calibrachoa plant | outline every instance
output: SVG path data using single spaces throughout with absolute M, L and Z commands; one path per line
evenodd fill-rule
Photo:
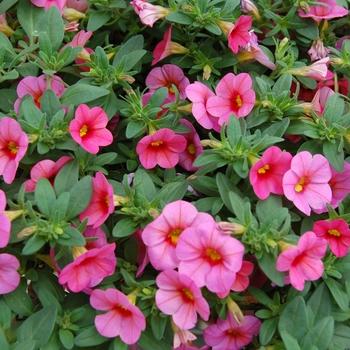
M 168 0 L 7 0 L 0 2 L 0 350 L 43 350 L 80 349 L 113 350 L 225 350 L 246 349 L 341 350 L 350 348 L 350 104 L 349 93 L 350 65 L 350 31 L 349 2 L 344 0 Z

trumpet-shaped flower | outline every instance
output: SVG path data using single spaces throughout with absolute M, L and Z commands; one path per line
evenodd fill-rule
M 100 283 L 102 279 L 114 273 L 116 265 L 116 257 L 114 251 L 116 246 L 114 243 L 108 244 L 100 248 L 94 248 L 90 250 L 78 247 L 72 249 L 77 252 L 77 256 L 74 261 L 63 268 L 59 275 L 59 283 L 63 285 L 66 284 L 69 290 L 76 293 L 82 291 L 86 288 L 94 287 Z
M 193 204 L 185 201 L 180 200 L 167 204 L 160 215 L 156 219 L 146 226 L 142 233 L 142 238 L 146 246 L 148 246 L 148 253 L 150 261 L 154 268 L 160 270 L 173 269 L 177 267 L 180 261 L 176 255 L 175 249 L 178 242 L 179 238 L 184 230 L 189 227 L 197 227 L 200 223 L 213 221 L 213 219 L 208 213 L 199 213 Z
M 330 50 L 324 46 L 323 40 L 321 38 L 317 38 L 319 39 L 314 40 L 308 52 L 309 55 L 311 59 L 311 61 L 316 61 L 324 58 L 332 51 Z
M 312 231 L 319 237 L 322 237 L 326 239 L 330 245 L 330 248 L 333 254 L 339 258 L 343 257 L 348 253 L 350 244 L 350 231 L 349 226 L 345 220 L 341 219 L 335 219 L 330 221 L 320 220 L 314 223 Z
M 254 106 L 255 100 L 255 93 L 253 89 L 251 89 L 252 85 L 252 80 L 247 73 L 241 73 L 236 76 L 232 73 L 228 73 L 221 79 L 216 88 L 216 96 L 210 97 L 207 102 L 207 111 L 214 116 L 219 117 L 219 123 L 222 127 L 223 123 L 227 123 L 232 114 L 239 118 L 247 116 L 250 113 Z
M 16 90 L 18 97 L 14 104 L 14 109 L 17 114 L 19 113 L 19 109 L 20 103 L 23 97 L 28 94 L 32 96 L 36 107 L 40 109 L 41 101 L 43 93 L 47 90 L 49 85 L 51 90 L 55 93 L 58 98 L 60 98 L 66 90 L 66 89 L 61 78 L 55 75 L 51 75 L 51 78 L 48 86 L 47 76 L 44 74 L 38 77 L 32 76 L 28 76 L 22 79 L 19 83 Z
M 117 289 L 110 288 L 104 291 L 96 289 L 92 292 L 90 299 L 90 303 L 93 308 L 103 311 L 107 311 L 106 313 L 95 316 L 95 325 L 99 333 L 105 337 L 112 338 L 119 336 L 124 343 L 131 345 L 137 342 L 146 325 L 145 318 L 139 308 L 131 303 L 127 296 Z
M 156 282 L 159 289 L 157 290 L 155 298 L 157 307 L 164 313 L 168 315 L 172 315 L 174 323 L 181 329 L 190 329 L 196 326 L 197 319 L 197 311 L 204 320 L 208 320 L 209 314 L 209 304 L 203 297 L 201 291 L 190 277 L 180 274 L 176 271 L 172 270 L 166 270 L 158 275 Z
M 85 48 L 84 47 L 94 32 L 90 31 L 85 32 L 84 30 L 80 30 L 74 37 L 72 41 L 63 46 L 60 50 L 60 53 L 65 47 L 70 46 L 73 48 L 78 47 L 82 47 L 82 50 L 77 57 L 75 61 L 76 63 L 88 61 L 90 60 L 90 54 L 94 51 L 90 49 L 89 51 Z
M 194 228 L 190 227 L 184 230 L 180 236 L 176 248 L 176 256 L 180 259 L 179 268 L 179 273 L 187 275 L 193 279 L 199 288 L 205 286 L 211 291 L 215 293 L 228 293 L 236 278 L 236 274 L 241 268 L 244 251 L 244 247 L 242 243 L 236 239 L 219 231 L 216 223 L 213 219 L 212 221 L 201 224 Z
M 30 0 L 35 6 L 40 7 L 44 7 L 46 11 L 47 10 L 52 6 L 56 6 L 61 14 L 62 14 L 62 10 L 65 5 L 67 0 Z
M 325 207 L 326 203 L 331 201 L 332 197 L 332 193 L 330 185 L 328 183 L 331 177 L 331 169 L 328 160 L 323 155 L 317 154 L 313 157 L 311 153 L 307 151 L 302 151 L 294 156 L 291 162 L 291 169 L 286 172 L 283 178 L 283 187 L 285 196 L 301 211 L 307 215 L 310 215 L 311 209 L 321 209 Z
M 68 161 L 72 159 L 70 156 L 63 156 L 55 162 L 49 159 L 42 160 L 35 164 L 31 170 L 30 175 L 31 179 L 24 181 L 25 187 L 26 192 L 34 191 L 36 186 L 37 181 L 41 178 L 45 178 L 49 180 L 52 185 L 57 174 L 61 169 Z
M 164 58 L 169 56 L 173 54 L 185 54 L 189 53 L 189 49 L 188 49 L 180 44 L 175 42 L 171 41 L 171 36 L 172 26 L 170 26 L 165 32 L 164 36 L 162 41 L 157 44 L 153 52 L 153 56 L 154 60 L 152 61 L 151 65 L 154 65 Z
M 101 107 L 96 106 L 91 109 L 86 104 L 80 104 L 75 113 L 75 118 L 71 122 L 69 128 L 72 138 L 86 150 L 90 153 L 95 154 L 99 152 L 99 146 L 109 146 L 113 141 L 113 134 L 106 128 L 108 121 L 108 116 Z
M 0 220 L 1 224 L 0 229 L 0 248 L 2 248 L 6 247 L 9 241 L 11 228 L 11 222 L 10 220 L 4 212 L 7 203 L 6 200 L 6 196 L 4 191 L 0 189 Z
M 0 295 L 6 294 L 11 292 L 17 288 L 20 282 L 20 276 L 17 271 L 20 266 L 18 259 L 14 256 L 3 252 L 0 256 Z
M 91 200 L 87 208 L 83 212 L 79 214 L 79 218 L 82 222 L 86 218 L 88 218 L 88 225 L 93 225 L 94 229 L 95 228 L 103 224 L 110 214 L 114 212 L 113 189 L 112 185 L 109 184 L 106 178 L 103 173 L 97 172 L 94 178 L 92 178 L 93 191 Z
M 199 136 L 192 124 L 188 120 L 184 119 L 180 119 L 179 122 L 187 126 L 191 131 L 183 135 L 187 142 L 186 148 L 183 152 L 179 154 L 179 165 L 183 168 L 189 171 L 194 171 L 198 170 L 198 167 L 194 167 L 193 164 L 196 159 L 203 151 L 203 146 L 201 145 Z
M 156 67 L 151 70 L 147 76 L 145 82 L 147 86 L 150 90 L 150 92 L 155 92 L 159 88 L 164 87 L 168 87 L 168 92 L 167 96 L 171 102 L 175 101 L 175 94 L 172 85 L 175 85 L 179 93 L 181 99 L 186 99 L 186 94 L 185 89 L 189 84 L 189 80 L 184 74 L 181 68 L 175 65 L 170 64 L 166 64 L 161 67 Z
M 266 199 L 271 193 L 278 194 L 282 194 L 284 193 L 282 184 L 283 176 L 290 168 L 292 156 L 289 152 L 284 152 L 275 146 L 270 146 L 263 154 L 261 159 L 254 164 L 250 171 L 250 182 L 256 195 L 262 200 Z
M 157 20 L 165 17 L 173 12 L 169 9 L 165 8 L 161 6 L 155 5 L 149 3 L 145 0 L 133 0 L 131 3 L 134 9 L 135 13 L 139 15 L 141 22 L 145 25 L 151 27 L 153 27 L 153 25 Z
M 307 17 L 313 18 L 316 22 L 320 23 L 323 19 L 327 20 L 329 19 L 343 17 L 348 15 L 348 10 L 341 6 L 337 5 L 336 0 L 320 0 L 317 2 L 325 5 L 320 5 L 309 6 L 309 10 L 306 14 L 301 8 L 298 8 L 298 12 L 300 17 L 305 18 L 309 18 Z
M 28 146 L 28 138 L 25 132 L 23 132 L 18 122 L 11 118 L 7 117 L 3 117 L 0 121 L 0 175 L 2 175 L 5 183 L 10 184 L 12 183 L 15 177 L 18 166 L 20 162 L 24 156 L 27 150 Z
M 192 113 L 194 117 L 200 125 L 206 129 L 213 129 L 218 132 L 220 132 L 221 128 L 218 122 L 219 118 L 210 114 L 207 109 L 207 102 L 209 98 L 215 95 L 206 85 L 200 82 L 196 81 L 192 84 L 189 84 L 186 88 L 186 94 L 188 99 L 193 103 L 192 108 Z
M 328 65 L 330 58 L 326 57 L 322 59 L 314 62 L 314 63 L 310 65 L 292 69 L 291 69 L 285 72 L 289 73 L 295 76 L 302 76 L 311 78 L 320 81 L 331 79 L 334 77 L 334 74 L 328 70 Z
M 6 18 L 6 12 L 5 12 L 0 15 L 0 32 L 1 32 L 7 36 L 7 37 L 11 37 L 14 32 L 14 31 L 8 24 Z
M 157 164 L 164 168 L 173 168 L 179 161 L 179 154 L 183 152 L 186 148 L 187 142 L 184 136 L 180 135 L 176 135 L 173 131 L 167 128 L 163 128 L 155 132 L 154 134 L 143 137 L 137 144 L 136 151 L 138 153 L 141 164 L 147 169 L 154 168 Z
M 304 290 L 305 282 L 306 280 L 313 281 L 318 279 L 321 277 L 324 270 L 324 266 L 322 261 L 327 249 L 327 240 L 321 237 L 317 237 L 315 233 L 311 231 L 307 231 L 300 238 L 297 246 L 289 247 L 281 253 L 277 259 L 276 266 L 277 270 L 281 272 L 289 271 L 290 281 L 294 288 L 300 291 Z
M 260 330 L 261 322 L 259 319 L 253 316 L 244 316 L 245 321 L 242 325 L 238 325 L 231 313 L 228 313 L 226 320 L 219 318 L 216 324 L 209 325 L 204 331 L 204 339 L 206 343 L 212 347 L 212 350 L 241 350 L 244 346 L 249 344 L 252 340 L 254 335 L 258 335 Z

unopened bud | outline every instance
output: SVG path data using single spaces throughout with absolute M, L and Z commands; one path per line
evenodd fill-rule
M 203 147 L 210 146 L 208 147 L 215 148 L 223 148 L 223 144 L 220 142 L 208 139 L 204 139 L 206 140 L 201 140 L 200 142 Z
M 21 238 L 32 235 L 33 234 L 38 230 L 38 226 L 34 225 L 36 226 L 31 226 L 27 227 L 18 233 L 17 237 L 20 238 Z
M 237 223 L 222 221 L 217 224 L 219 230 L 225 234 L 242 234 L 246 232 L 247 230 L 248 229 L 244 226 L 238 223 Z

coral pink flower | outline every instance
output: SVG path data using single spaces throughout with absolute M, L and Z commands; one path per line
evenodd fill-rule
M 85 18 L 85 13 L 90 5 L 84 0 L 67 0 L 62 12 L 62 18 L 70 22 L 78 21 L 81 19 Z
M 74 62 L 78 63 L 77 59 L 79 59 L 85 62 L 90 60 L 90 53 L 94 51 L 91 50 L 90 52 L 85 48 L 84 47 L 94 32 L 90 31 L 85 32 L 84 30 L 80 30 L 75 36 L 72 41 L 63 46 L 60 50 L 60 53 L 65 47 L 70 46 L 73 48 L 78 47 L 82 47 L 83 49 L 82 50 L 77 57 L 76 61 Z
M 331 166 L 331 179 L 329 180 L 329 184 L 332 190 L 332 199 L 330 203 L 333 208 L 337 208 L 339 202 L 342 202 L 345 197 L 350 193 L 350 176 L 349 178 L 350 170 L 350 163 L 344 161 L 344 169 L 342 172 L 338 172 L 333 168 Z
M 199 213 L 193 204 L 185 201 L 180 200 L 167 204 L 160 215 L 153 221 L 145 227 L 142 233 L 142 238 L 146 246 L 148 246 L 148 252 L 150 261 L 154 268 L 160 270 L 173 269 L 177 267 L 180 262 L 176 255 L 175 249 L 179 238 L 184 230 L 189 227 L 197 227 L 200 223 L 207 222 L 212 222 L 213 218 L 208 213 Z
M 172 270 L 166 270 L 158 275 L 156 279 L 156 283 L 159 288 L 155 296 L 156 305 L 162 312 L 173 317 L 174 323 L 181 329 L 190 329 L 196 326 L 197 319 L 197 311 L 204 320 L 208 320 L 210 312 L 208 302 L 203 297 L 201 291 L 190 277 L 180 274 L 176 271 Z
M 282 194 L 284 193 L 282 184 L 283 176 L 290 168 L 292 156 L 289 152 L 284 152 L 279 148 L 275 146 L 270 146 L 263 154 L 261 159 L 254 164 L 250 171 L 250 182 L 253 187 L 255 194 L 262 200 L 266 199 L 271 193 L 278 194 Z
M 317 154 L 313 157 L 311 153 L 307 151 L 303 151 L 294 156 L 291 163 L 291 169 L 286 172 L 283 178 L 283 187 L 285 196 L 301 211 L 307 215 L 310 215 L 311 209 L 323 209 L 326 203 L 331 201 L 332 195 L 331 187 L 328 183 L 331 177 L 331 169 L 328 160 L 323 155 Z
M 198 225 L 197 227 L 190 227 L 184 230 L 180 236 L 176 248 L 176 256 L 180 259 L 179 268 L 179 273 L 187 275 L 193 279 L 199 288 L 205 286 L 211 291 L 215 293 L 227 293 L 235 281 L 236 273 L 241 269 L 244 250 L 243 244 L 236 239 L 219 231 L 216 223 L 213 219 L 212 221 Z
M 322 39 L 321 38 L 317 38 L 319 39 L 313 41 L 312 45 L 309 50 L 308 53 L 311 59 L 311 61 L 316 61 L 324 58 L 332 51 L 325 47 Z
M 131 345 L 137 342 L 146 325 L 145 317 L 144 316 L 138 307 L 132 304 L 126 295 L 116 289 L 110 288 L 104 291 L 96 289 L 92 292 L 90 299 L 90 303 L 93 308 L 103 311 L 108 311 L 104 314 L 98 315 L 95 318 L 95 325 L 99 333 L 105 337 L 112 338 L 119 336 L 124 343 Z
M 330 248 L 333 254 L 340 258 L 345 256 L 348 252 L 350 244 L 350 230 L 347 222 L 342 219 L 336 219 L 331 221 L 321 220 L 315 222 L 313 226 L 313 231 L 318 237 L 322 237 L 326 239 L 330 245 Z
M 62 10 L 67 0 L 30 0 L 35 6 L 40 7 L 44 7 L 46 11 L 47 10 L 52 6 L 56 6 L 62 15 Z
M 181 99 L 186 99 L 186 94 L 185 89 L 189 84 L 189 80 L 184 74 L 181 68 L 175 65 L 170 64 L 166 64 L 160 67 L 153 68 L 147 76 L 145 83 L 152 93 L 159 88 L 164 87 L 168 88 L 168 96 L 171 102 L 175 101 L 175 94 L 172 85 L 175 85 L 179 92 Z
M 250 40 L 248 44 L 241 48 L 240 49 L 239 53 L 237 55 L 237 59 L 241 62 L 245 62 L 254 60 L 257 61 L 268 68 L 272 70 L 276 70 L 276 65 L 272 62 L 270 61 L 268 57 L 262 50 L 259 46 L 258 43 L 256 34 L 252 31 L 249 32 L 250 36 Z
M 72 159 L 70 156 L 63 156 L 55 162 L 48 159 L 40 161 L 34 165 L 31 170 L 30 175 L 31 179 L 24 181 L 25 187 L 26 192 L 34 191 L 36 186 L 37 181 L 41 178 L 45 178 L 49 180 L 52 185 L 57 174 L 61 169 L 68 161 Z
M 303 76 L 311 78 L 320 81 L 331 79 L 334 77 L 333 73 L 328 70 L 328 66 L 330 58 L 328 57 L 327 57 L 320 60 L 316 61 L 312 64 L 308 66 L 305 66 L 298 68 L 291 69 L 285 72 L 289 73 L 295 76 Z
M 4 212 L 7 203 L 6 198 L 5 192 L 2 190 L 0 190 L 0 224 L 1 222 L 0 229 L 0 248 L 2 248 L 6 247 L 9 241 L 11 228 L 11 222 L 10 220 Z
M 192 107 L 192 113 L 194 117 L 200 125 L 206 129 L 213 129 L 218 132 L 222 129 L 218 123 L 219 118 L 212 115 L 207 111 L 207 102 L 209 98 L 215 95 L 206 85 L 200 82 L 196 81 L 192 84 L 189 84 L 185 89 L 187 97 L 193 104 Z
M 251 89 L 252 85 L 252 80 L 247 73 L 241 73 L 236 76 L 232 73 L 228 73 L 221 79 L 216 88 L 216 96 L 210 97 L 207 102 L 207 111 L 214 116 L 219 117 L 219 123 L 222 127 L 223 123 L 227 123 L 231 115 L 233 114 L 238 118 L 244 117 L 248 115 L 254 107 L 255 99 L 255 93 L 253 89 Z
M 179 156 L 179 165 L 183 168 L 188 171 L 194 171 L 198 170 L 198 167 L 194 167 L 193 164 L 194 162 L 201 153 L 203 153 L 203 146 L 201 145 L 199 136 L 192 124 L 188 120 L 180 119 L 179 122 L 187 126 L 191 131 L 183 135 L 187 142 L 186 148 Z
M 59 283 L 62 285 L 66 284 L 71 291 L 77 293 L 84 290 L 84 289 L 93 287 L 99 284 L 102 280 L 104 278 L 114 273 L 117 262 L 116 261 L 116 257 L 114 251 L 116 246 L 114 243 L 108 244 L 100 248 L 94 248 L 88 251 L 86 248 L 76 247 L 73 248 L 73 254 L 77 251 L 76 255 L 78 255 L 73 262 L 64 267 L 59 274 Z
M 336 0 L 320 0 L 317 2 L 325 5 L 309 6 L 309 12 L 305 14 L 301 8 L 298 8 L 298 12 L 300 17 L 306 18 L 310 17 L 314 19 L 316 22 L 320 23 L 322 19 L 326 19 L 324 20 L 335 18 L 343 17 L 348 15 L 348 10 L 337 4 Z
M 163 128 L 155 132 L 154 134 L 143 137 L 137 144 L 136 151 L 138 153 L 141 164 L 147 169 L 151 169 L 158 165 L 164 168 L 173 168 L 179 161 L 179 154 L 183 152 L 186 148 L 187 142 L 184 136 L 180 135 L 176 135 L 173 131 L 167 128 Z
M 236 278 L 232 286 L 231 285 L 231 290 L 235 291 L 236 292 L 241 292 L 247 289 L 250 281 L 248 276 L 251 275 L 254 269 L 254 265 L 252 262 L 248 261 L 244 261 L 243 260 L 241 269 L 236 273 Z
M 323 86 L 317 90 L 311 102 L 304 102 L 297 105 L 300 106 L 304 107 L 303 113 L 311 115 L 310 109 L 311 111 L 311 109 L 320 117 L 321 117 L 325 107 L 328 98 L 335 93 L 332 89 L 326 86 Z
M 207 327 L 204 331 L 204 339 L 207 345 L 212 346 L 212 350 L 240 350 L 250 343 L 253 339 L 253 335 L 258 335 L 260 329 L 261 323 L 259 319 L 253 316 L 244 316 L 245 322 L 239 326 L 236 322 L 234 318 L 231 313 L 228 313 L 226 320 L 218 319 L 216 324 L 211 325 Z
M 41 99 L 43 94 L 48 88 L 48 82 L 46 78 L 47 76 L 44 74 L 38 77 L 32 76 L 28 76 L 22 79 L 19 83 L 17 87 L 17 91 L 18 99 L 15 101 L 14 106 L 15 111 L 18 115 L 19 111 L 19 107 L 21 100 L 24 96 L 28 94 L 32 96 L 36 107 L 40 109 Z M 51 89 L 56 95 L 59 99 L 62 96 L 66 89 L 61 78 L 55 75 L 51 75 L 51 78 L 49 83 Z
M 152 27 L 153 27 L 153 25 L 157 20 L 165 17 L 173 12 L 169 9 L 167 9 L 161 6 L 151 4 L 144 0 L 134 0 L 130 3 L 134 8 L 136 14 L 138 14 L 142 23 L 147 26 Z
M 81 103 L 76 110 L 75 117 L 71 122 L 69 128 L 72 138 L 88 152 L 94 154 L 99 153 L 99 146 L 109 146 L 113 141 L 113 134 L 106 128 L 108 121 L 108 117 L 102 108 L 97 106 L 90 109 L 87 105 Z
M 174 42 L 171 41 L 171 34 L 172 26 L 170 26 L 166 31 L 164 35 L 163 40 L 157 44 L 153 52 L 153 57 L 154 59 L 151 64 L 152 66 L 159 62 L 161 60 L 173 54 L 186 54 L 190 52 L 188 51 L 190 50 L 178 43 Z
M 21 160 L 24 156 L 27 150 L 28 146 L 28 138 L 25 132 L 23 132 L 18 122 L 11 118 L 7 117 L 3 117 L 0 121 L 0 175 L 3 175 L 4 182 L 8 184 L 12 183 L 15 177 L 18 166 Z
M 136 272 L 136 277 L 140 277 L 142 274 L 147 264 L 149 263 L 148 248 L 144 243 L 142 238 L 142 234 L 143 230 L 139 228 L 130 236 L 132 237 L 136 240 L 137 246 L 137 259 L 136 263 L 138 264 L 138 268 Z
M 87 208 L 83 212 L 79 214 L 79 218 L 82 222 L 86 218 L 88 218 L 88 225 L 93 225 L 94 229 L 95 228 L 103 224 L 110 214 L 114 212 L 113 189 L 112 185 L 109 184 L 106 178 L 103 173 L 97 172 L 94 178 L 92 178 L 93 191 L 91 200 Z
M 11 292 L 17 288 L 20 282 L 20 276 L 17 271 L 20 266 L 18 259 L 14 256 L 3 252 L 0 256 L 0 295 L 6 294 Z
M 315 233 L 311 231 L 307 231 L 300 238 L 297 246 L 293 246 L 288 248 L 281 253 L 277 259 L 276 266 L 277 270 L 281 272 L 289 271 L 290 281 L 294 288 L 300 291 L 304 289 L 306 279 L 307 280 L 313 281 L 320 278 L 324 270 L 324 266 L 322 261 L 327 249 L 327 240 L 321 237 L 317 237 Z

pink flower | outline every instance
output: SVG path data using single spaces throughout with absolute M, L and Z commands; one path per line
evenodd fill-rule
M 145 25 L 151 27 L 153 27 L 153 25 L 157 20 L 165 17 L 173 12 L 169 9 L 167 9 L 161 6 L 155 5 L 149 3 L 144 0 L 133 0 L 133 1 L 129 3 L 134 7 L 135 13 L 139 15 L 141 22 Z
M 301 211 L 307 215 L 310 215 L 311 209 L 322 209 L 326 203 L 331 201 L 332 195 L 331 188 L 328 183 L 331 177 L 331 169 L 328 160 L 323 155 L 317 154 L 313 157 L 311 153 L 307 151 L 303 151 L 294 156 L 291 163 L 291 169 L 286 172 L 283 178 L 283 187 L 285 196 Z
M 188 120 L 184 119 L 180 119 L 179 122 L 187 126 L 191 131 L 183 135 L 187 142 L 186 148 L 179 156 L 179 165 L 183 168 L 188 171 L 194 171 L 198 170 L 198 167 L 194 167 L 193 164 L 194 162 L 201 153 L 203 153 L 203 146 L 201 145 L 199 136 L 192 124 Z
M 166 64 L 160 67 L 153 68 L 147 76 L 145 82 L 151 93 L 162 87 L 168 87 L 168 96 L 171 102 L 175 102 L 175 94 L 172 85 L 176 86 L 179 92 L 181 100 L 186 98 L 186 94 L 185 90 L 187 85 L 189 85 L 189 80 L 184 74 L 181 68 L 175 65 L 170 64 Z
M 241 269 L 244 250 L 243 244 L 236 239 L 219 231 L 216 226 L 216 222 L 214 220 L 201 224 L 195 227 L 190 227 L 184 230 L 180 236 L 176 248 L 176 256 L 180 259 L 179 268 L 179 273 L 187 275 L 193 279 L 199 288 L 205 286 L 211 291 L 215 293 L 228 293 L 235 280 L 237 272 Z
M 275 146 L 270 146 L 263 154 L 261 159 L 254 164 L 250 171 L 250 182 L 253 187 L 255 194 L 262 200 L 266 199 L 271 193 L 278 194 L 282 194 L 284 193 L 282 184 L 283 176 L 290 168 L 292 156 L 289 152 L 284 152 L 279 148 Z
M 245 321 L 246 322 L 239 326 L 236 322 L 234 318 L 231 313 L 228 313 L 225 321 L 218 317 L 217 323 L 209 326 L 204 330 L 204 339 L 207 345 L 212 346 L 212 350 L 239 350 L 250 343 L 253 339 L 253 335 L 258 335 L 260 328 L 261 324 L 260 320 L 253 316 L 244 316 Z
M 338 172 L 333 168 L 331 166 L 331 179 L 329 180 L 329 184 L 332 190 L 332 198 L 330 203 L 333 208 L 338 208 L 338 203 L 343 201 L 346 196 L 350 193 L 350 176 L 349 178 L 350 170 L 350 163 L 344 161 L 344 169 L 342 172 Z
M 0 175 L 3 175 L 4 182 L 8 184 L 12 183 L 15 177 L 18 166 L 20 162 L 26 153 L 28 146 L 28 138 L 25 132 L 23 132 L 18 122 L 11 118 L 7 117 L 3 117 L 0 121 Z
M 216 88 L 216 96 L 210 97 L 207 102 L 207 111 L 214 116 L 219 117 L 219 125 L 223 126 L 223 123 L 227 123 L 231 115 L 233 114 L 238 118 L 244 117 L 248 115 L 254 107 L 255 99 L 255 92 L 251 89 L 252 85 L 252 80 L 247 73 L 241 73 L 236 76 L 232 73 L 228 73 L 221 79 Z
M 86 218 L 88 218 L 88 225 L 93 225 L 94 229 L 104 223 L 110 214 L 114 212 L 113 189 L 112 185 L 109 184 L 106 178 L 103 173 L 97 172 L 94 178 L 92 178 L 93 191 L 91 200 L 87 208 L 83 212 L 78 215 L 81 222 Z
M 320 81 L 331 79 L 334 77 L 333 73 L 328 70 L 328 66 L 330 58 L 328 57 L 327 57 L 320 60 L 316 61 L 312 64 L 308 66 L 305 66 L 298 68 L 291 69 L 285 72 L 289 73 L 295 76 L 303 76 L 311 78 Z
M 281 272 L 289 271 L 290 281 L 293 287 L 301 292 L 304 288 L 306 280 L 314 281 L 320 278 L 324 270 L 324 266 L 321 260 L 325 255 L 327 248 L 327 240 L 321 237 L 317 237 L 315 233 L 311 231 L 307 231 L 300 238 L 297 246 L 295 246 L 288 248 L 281 253 L 277 259 L 276 266 L 277 270 Z
M 106 128 L 108 121 L 108 117 L 102 108 L 97 106 L 90 109 L 87 105 L 81 103 L 76 110 L 74 119 L 70 123 L 69 130 L 73 139 L 87 151 L 90 153 L 95 154 L 99 152 L 99 147 L 110 145 L 113 141 L 113 134 Z
M 46 11 L 47 10 L 52 6 L 56 6 L 62 15 L 62 10 L 67 0 L 30 0 L 35 6 L 40 7 L 44 7 Z
M 210 312 L 208 302 L 203 297 L 201 291 L 190 277 L 180 274 L 176 271 L 172 270 L 166 270 L 158 275 L 156 279 L 156 283 L 159 288 L 156 293 L 155 298 L 156 304 L 160 311 L 168 315 L 171 315 L 175 324 L 182 329 L 190 329 L 195 327 L 197 320 L 197 311 L 204 320 L 208 320 Z
M 334 94 L 334 91 L 330 88 L 326 86 L 323 87 L 318 89 L 315 94 L 311 102 L 303 102 L 297 105 L 304 107 L 303 113 L 305 113 L 309 115 L 311 115 L 310 109 L 311 111 L 311 109 L 320 117 L 321 117 L 325 107 L 327 99 L 332 95 Z
M 337 4 L 336 0 L 319 0 L 318 2 L 326 5 L 309 6 L 309 12 L 305 14 L 301 8 L 298 8 L 298 12 L 300 17 L 305 18 L 312 17 L 318 24 L 323 19 L 327 20 L 328 19 L 343 17 L 348 15 L 348 10 Z
M 148 248 L 144 243 L 142 238 L 142 234 L 143 230 L 139 228 L 130 236 L 132 237 L 136 240 L 137 246 L 137 259 L 136 263 L 138 264 L 138 268 L 136 272 L 136 277 L 140 277 L 142 274 L 147 264 L 149 263 Z
M 79 59 L 85 62 L 90 60 L 90 53 L 94 51 L 90 49 L 90 52 L 85 48 L 84 47 L 94 32 L 90 31 L 85 32 L 84 30 L 80 30 L 75 36 L 72 41 L 63 46 L 60 50 L 60 53 L 65 47 L 70 46 L 73 48 L 77 47 L 81 47 L 83 48 L 79 55 L 78 55 L 76 60 L 75 62 L 77 63 L 80 61 L 77 61 Z
M 85 13 L 90 5 L 84 0 L 67 0 L 62 12 L 62 18 L 70 22 L 78 21 L 81 19 L 85 18 Z
M 241 62 L 245 62 L 254 60 L 257 61 L 268 68 L 272 70 L 276 70 L 276 66 L 273 62 L 272 63 L 268 57 L 262 50 L 259 46 L 257 40 L 258 40 L 256 34 L 252 31 L 249 32 L 250 36 L 250 40 L 248 44 L 246 46 L 242 47 L 237 55 L 237 59 Z
M 3 252 L 0 256 L 0 295 L 6 294 L 11 292 L 17 288 L 20 282 L 20 276 L 17 271 L 20 266 L 18 259 L 14 256 Z
M 164 168 L 173 168 L 179 161 L 179 154 L 185 150 L 187 143 L 185 137 L 181 135 L 177 135 L 171 130 L 166 127 L 155 132 L 154 134 L 143 137 L 137 144 L 136 151 L 138 153 L 141 164 L 147 169 L 151 169 L 158 165 Z
M 181 347 L 181 345 L 190 343 L 197 338 L 193 333 L 188 330 L 185 330 L 181 329 L 175 325 L 172 319 L 171 318 L 171 323 L 174 334 L 173 347 L 174 349 L 180 347 Z
M 312 45 L 309 50 L 308 53 L 311 59 L 311 61 L 316 61 L 324 58 L 332 51 L 327 48 L 324 47 L 323 39 L 319 38 L 318 39 L 313 41 Z
M 23 97 L 28 94 L 32 96 L 36 107 L 40 109 L 41 100 L 43 93 L 48 89 L 48 85 L 50 88 L 56 95 L 59 99 L 62 96 L 66 89 L 61 78 L 55 75 L 51 75 L 49 82 L 46 80 L 47 76 L 44 74 L 38 77 L 32 76 L 28 76 L 22 79 L 19 83 L 17 87 L 17 92 L 18 98 L 14 104 L 15 113 L 19 114 L 19 109 L 20 103 Z
M 235 291 L 236 292 L 241 292 L 247 289 L 249 285 L 250 281 L 248 276 L 251 275 L 254 269 L 254 265 L 252 262 L 248 261 L 244 261 L 243 260 L 241 269 L 236 273 L 236 278 L 232 286 L 231 285 L 231 290 Z
M 0 190 L 0 224 L 1 222 L 0 231 L 0 248 L 2 248 L 6 247 L 9 241 L 11 228 L 11 222 L 10 220 L 4 212 L 7 204 L 5 192 L 2 190 Z
M 350 230 L 347 222 L 342 219 L 335 219 L 330 221 L 320 220 L 314 223 L 312 231 L 319 237 L 322 237 L 326 239 L 330 245 L 330 248 L 333 254 L 340 258 L 345 256 L 348 252 L 350 244 Z
M 57 174 L 61 169 L 68 161 L 72 159 L 70 156 L 63 156 L 55 162 L 49 159 L 43 160 L 35 164 L 31 170 L 30 175 L 31 179 L 24 181 L 25 187 L 26 192 L 34 191 L 36 186 L 37 181 L 41 178 L 45 178 L 49 180 L 52 185 Z
M 242 15 L 241 15 L 236 22 L 233 27 L 230 31 L 228 35 L 228 42 L 229 46 L 234 53 L 237 54 L 240 46 L 242 47 L 243 46 L 247 44 L 250 40 L 250 36 L 249 29 L 251 28 L 252 24 L 252 18 L 248 16 Z
M 59 283 L 62 285 L 67 284 L 69 290 L 76 293 L 82 291 L 86 288 L 90 288 L 99 284 L 102 280 L 104 278 L 114 273 L 116 265 L 116 257 L 114 251 L 116 246 L 114 243 L 108 244 L 100 248 L 94 248 L 88 251 L 86 248 L 76 247 L 73 248 L 73 255 L 76 251 L 77 256 L 74 261 L 63 268 L 59 275 Z
M 200 82 L 196 81 L 192 84 L 189 84 L 185 89 L 187 97 L 193 103 L 192 108 L 192 113 L 194 117 L 201 126 L 206 129 L 213 129 L 218 132 L 222 129 L 218 123 L 219 118 L 212 115 L 208 112 L 207 107 L 207 102 L 209 98 L 215 95 L 207 86 Z
M 104 291 L 96 289 L 92 292 L 90 299 L 90 303 L 93 308 L 103 311 L 108 311 L 104 314 L 98 315 L 95 318 L 95 325 L 99 333 L 105 337 L 112 338 L 119 336 L 124 343 L 131 345 L 137 342 L 146 325 L 145 317 L 144 316 L 138 307 L 132 304 L 126 295 L 116 289 L 110 288 Z
M 209 346 L 206 345 L 202 347 L 198 347 L 192 343 L 190 342 L 185 343 L 187 344 L 182 344 L 178 347 L 174 348 L 174 350 L 209 350 Z
M 14 32 L 14 31 L 8 24 L 6 18 L 6 12 L 5 12 L 0 15 L 0 32 L 1 32 L 7 36 L 7 37 L 11 37 Z
M 148 246 L 148 253 L 151 264 L 158 270 L 173 269 L 177 267 L 180 261 L 176 255 L 175 249 L 179 238 L 184 230 L 189 227 L 197 227 L 200 223 L 213 221 L 213 219 L 208 213 L 199 213 L 193 204 L 185 201 L 180 200 L 167 204 L 160 215 L 153 221 L 145 227 L 142 233 L 142 238 L 146 246 Z
M 190 50 L 178 43 L 174 42 L 171 41 L 171 34 L 172 26 L 170 26 L 165 32 L 164 36 L 162 41 L 157 44 L 153 52 L 153 57 L 154 59 L 151 64 L 152 66 L 159 62 L 161 60 L 173 54 L 186 54 L 190 52 L 188 51 Z

